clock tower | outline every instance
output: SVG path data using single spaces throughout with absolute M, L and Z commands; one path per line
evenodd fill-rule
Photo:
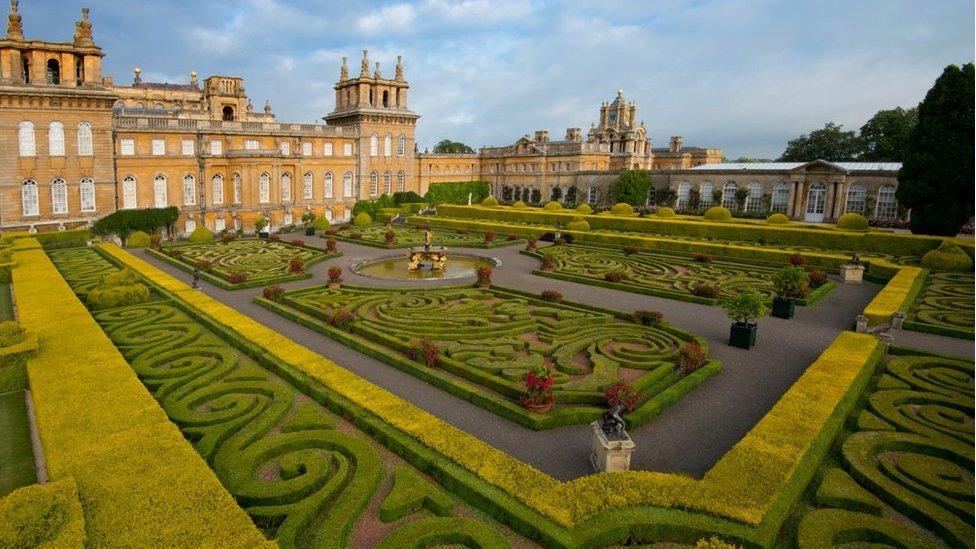
M 616 97 L 612 102 L 601 104 L 599 122 L 592 125 L 588 133 L 588 142 L 609 144 L 611 155 L 611 167 L 615 169 L 648 169 L 651 164 L 651 147 L 643 122 L 636 123 L 636 104 L 624 98 L 623 91 L 618 89 Z

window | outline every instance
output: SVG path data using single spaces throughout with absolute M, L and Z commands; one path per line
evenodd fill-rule
M 256 150 L 260 149 L 260 142 L 257 140 L 246 140 L 244 144 L 245 146 L 245 150 Z
M 220 174 L 215 174 L 212 179 L 212 195 L 214 204 L 222 204 L 224 201 L 224 185 L 223 176 Z
M 378 155 L 378 139 L 376 134 L 370 135 L 370 156 L 374 157 Z
M 877 218 L 886 219 L 893 219 L 897 218 L 898 210 L 898 203 L 895 195 L 896 191 L 895 187 L 890 185 L 886 185 L 879 188 L 875 214 Z
M 745 205 L 745 210 L 751 212 L 758 212 L 762 210 L 763 192 L 763 188 L 761 184 L 757 182 L 751 182 L 748 186 L 748 194 Z
M 326 141 L 323 145 L 323 155 L 326 156 L 332 156 L 333 154 L 333 143 L 330 141 Z
M 23 157 L 32 157 L 36 156 L 36 146 L 34 124 L 28 121 L 24 121 L 19 124 L 19 131 L 18 135 L 19 139 L 19 154 Z
M 397 156 L 405 156 L 406 139 L 404 134 L 400 134 L 397 139 Z
M 714 195 L 714 187 L 712 183 L 707 181 L 700 184 L 700 209 L 708 209 L 713 205 Z
M 46 70 L 47 83 L 51 85 L 56 85 L 60 84 L 60 64 L 58 60 L 54 59 L 49 59 L 47 62 L 47 72 Z
M 334 191 L 333 190 L 333 174 L 330 172 L 326 172 L 324 180 L 324 198 L 333 198 Z
M 351 197 L 353 193 L 352 191 L 353 185 L 353 177 L 352 173 L 347 171 L 343 177 L 343 197 Z
M 161 174 L 154 177 L 154 207 L 159 208 L 164 208 L 168 206 L 167 193 L 167 178 Z
M 196 229 L 196 225 L 195 220 L 191 219 L 187 219 L 185 222 L 185 233 L 187 234 L 191 234 Z
M 383 192 L 388 195 L 391 194 L 391 185 L 392 175 L 390 171 L 386 171 L 384 174 L 384 183 Z
M 233 203 L 237 204 L 241 204 L 242 190 L 242 184 L 241 177 L 239 173 L 235 173 L 232 179 Z
M 344 143 L 343 146 L 343 155 L 348 157 L 353 155 L 353 151 L 352 144 L 350 143 Z
M 233 107 L 229 106 L 224 106 L 222 110 L 222 121 L 234 121 L 234 111 Z
M 77 131 L 78 156 L 93 156 L 92 128 L 90 123 L 86 122 L 82 122 L 78 124 Z
M 270 202 L 270 176 L 266 171 L 259 176 L 259 203 L 266 203 Z
M 190 139 L 184 139 L 181 143 L 181 147 L 182 155 L 187 156 L 194 156 L 194 141 Z
M 685 209 L 689 207 L 689 203 L 691 187 L 691 183 L 686 181 L 679 183 L 677 194 L 677 210 Z
M 784 213 L 788 211 L 788 206 L 790 191 L 790 187 L 788 183 L 784 182 L 780 182 L 774 186 L 771 201 L 771 210 L 774 212 Z
M 853 213 L 864 214 L 866 198 L 866 189 L 864 185 L 858 184 L 854 184 L 848 189 L 845 208 L 845 213 Z
M 55 214 L 64 214 L 68 212 L 67 193 L 67 189 L 66 182 L 61 178 L 56 178 L 52 183 L 52 212 Z
M 215 231 L 218 232 L 224 231 L 226 227 L 225 220 L 222 216 L 215 219 L 214 226 Z
M 50 123 L 48 132 L 49 138 L 49 156 L 65 156 L 65 146 L 64 127 L 62 123 L 56 121 Z
M 405 185 L 405 175 L 402 170 L 397 172 L 397 192 L 403 192 Z
M 392 138 L 390 134 L 386 134 L 384 141 L 384 156 L 392 156 Z
M 378 179 L 377 172 L 373 171 L 370 175 L 370 183 L 369 190 L 370 196 L 376 196 L 378 193 Z
M 738 189 L 736 183 L 729 181 L 724 185 L 722 195 L 722 206 L 732 211 L 736 210 L 737 203 L 735 197 L 736 192 Z
M 134 139 L 129 138 L 125 138 L 120 140 L 120 155 L 129 156 L 134 155 L 135 153 Z
M 192 174 L 186 174 L 183 179 L 183 187 L 184 205 L 188 206 L 195 205 L 196 201 L 195 179 Z
M 283 225 L 292 225 L 293 223 L 293 216 L 291 212 L 286 212 L 283 217 Z
M 161 139 L 152 139 L 152 155 L 160 156 L 166 154 L 165 140 Z
M 212 140 L 210 143 L 210 149 L 211 155 L 217 156 L 222 155 L 222 142 L 218 140 Z
M 82 212 L 92 212 L 96 211 L 94 179 L 86 177 L 81 180 L 80 185 L 80 206 Z
M 279 143 L 280 152 L 281 154 L 286 156 L 291 154 L 290 150 L 290 146 L 291 142 L 289 141 L 283 141 Z
M 313 143 L 305 141 L 307 142 L 302 142 L 302 152 L 303 156 L 309 157 L 313 155 Z
M 123 193 L 123 209 L 135 209 L 137 206 L 137 191 L 135 178 L 131 175 L 127 175 L 123 179 L 122 189 Z
M 588 190 L 588 194 L 587 199 L 589 204 L 596 204 L 597 200 L 597 190 L 596 186 L 590 186 Z
M 39 209 L 37 185 L 34 180 L 28 179 L 23 182 L 21 190 L 22 196 L 22 211 L 24 216 L 35 216 L 39 215 Z
M 281 197 L 282 201 L 292 201 L 292 185 L 291 176 L 288 172 L 281 175 Z
M 306 172 L 303 176 L 303 198 L 306 200 L 311 200 L 313 197 L 313 176 L 311 172 Z

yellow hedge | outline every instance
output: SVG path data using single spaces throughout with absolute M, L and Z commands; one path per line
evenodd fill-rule
M 37 484 L 24 487 L 9 494 L 0 501 L 0 547 L 33 547 L 42 546 L 52 548 L 81 548 L 85 546 L 85 522 L 74 479 L 68 477 L 57 482 L 41 485 Z
M 899 270 L 884 287 L 863 310 L 863 314 L 868 317 L 869 324 L 874 325 L 889 322 L 897 311 L 907 311 L 922 288 L 927 271 L 922 268 L 899 266 Z
M 233 309 L 209 297 L 116 246 L 103 243 L 102 249 L 219 323 L 266 350 L 271 355 L 304 372 L 367 411 L 560 524 L 569 527 L 597 514 L 637 505 L 649 505 L 697 510 L 757 526 L 795 473 L 800 459 L 808 454 L 824 422 L 851 387 L 852 381 L 878 356 L 878 342 L 872 336 L 843 332 L 760 422 L 700 481 L 679 475 L 653 472 L 634 472 L 592 475 L 563 483 L 456 428 L 298 344 Z
M 14 289 L 22 326 L 38 335 L 39 352 L 28 364 L 28 373 L 49 476 L 54 480 L 75 478 L 83 509 L 89 546 L 183 546 L 214 545 L 259 546 L 267 543 L 245 513 L 221 485 L 213 473 L 168 418 L 45 255 L 32 239 L 19 239 L 15 245 L 26 242 L 16 254 L 17 266 L 13 269 Z

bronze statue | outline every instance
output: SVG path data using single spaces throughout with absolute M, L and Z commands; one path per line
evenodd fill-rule
M 430 229 L 425 229 L 424 236 L 424 251 L 430 251 L 431 241 L 432 243 L 432 234 Z
M 860 259 L 859 254 L 855 252 L 852 256 L 850 263 L 850 264 L 855 265 L 855 266 L 860 265 Z
M 622 416 L 625 406 L 621 403 L 617 403 L 610 406 L 610 409 L 603 413 L 600 426 L 606 436 L 612 440 L 620 440 L 626 438 L 626 423 Z
M 199 280 L 199 267 L 195 265 L 193 273 L 192 289 L 200 289 Z

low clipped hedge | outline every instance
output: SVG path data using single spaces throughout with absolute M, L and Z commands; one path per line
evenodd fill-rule
M 204 226 L 200 225 L 194 229 L 194 231 L 188 236 L 188 241 L 192 243 L 200 243 L 213 241 L 214 233 Z
M 713 206 L 704 213 L 704 219 L 711 221 L 728 221 L 732 219 L 732 215 L 730 210 L 722 206 Z
M 566 224 L 566 229 L 576 231 L 588 231 L 590 228 L 589 223 L 585 220 L 579 217 L 577 217 L 571 221 Z
M 789 217 L 784 214 L 780 213 L 774 213 L 767 218 L 767 223 L 775 225 L 784 225 L 790 223 Z
M 506 538 L 485 523 L 466 518 L 454 517 L 435 517 L 412 522 L 395 530 L 384 538 L 376 545 L 376 549 L 424 549 L 430 547 L 451 546 L 474 547 L 482 549 L 505 549 L 511 546 Z
M 658 217 L 667 218 L 675 217 L 676 214 L 674 209 L 669 207 L 662 207 L 657 210 L 656 214 Z
M 868 220 L 863 215 L 856 213 L 851 212 L 843 214 L 839 217 L 836 224 L 838 228 L 856 231 L 866 231 L 869 227 Z
M 561 203 L 557 201 L 548 201 L 543 207 L 544 210 L 551 211 L 560 211 L 564 209 Z
M 528 207 L 526 203 L 521 200 L 519 200 L 512 204 L 512 208 L 515 209 L 527 209 Z
M 354 217 L 352 224 L 355 226 L 368 226 L 372 224 L 372 219 L 368 213 L 364 212 L 361 212 Z
M 935 250 L 926 253 L 922 258 L 922 265 L 927 268 L 937 270 L 967 272 L 972 272 L 974 267 L 974 260 L 962 248 L 957 245 L 945 242 L 940 247 Z
M 481 203 L 484 206 L 491 207 L 496 206 L 500 205 L 499 204 L 498 200 L 494 197 L 490 196 L 482 200 Z
M 582 214 L 586 215 L 591 214 L 593 210 L 591 206 L 589 204 L 583 203 L 576 207 L 576 211 Z
M 126 242 L 126 247 L 131 248 L 144 248 L 149 246 L 151 241 L 150 235 L 142 231 L 134 231 L 129 237 Z
M 869 325 L 889 323 L 896 312 L 903 312 L 907 313 L 924 287 L 927 271 L 916 267 L 901 267 L 885 286 L 868 304 L 861 313 L 868 318 Z
M 85 519 L 78 495 L 78 489 L 73 478 L 68 477 L 48 484 L 37 484 L 21 488 L 0 499 L 0 547 L 52 547 L 77 548 L 84 547 L 86 542 Z
M 394 470 L 394 481 L 393 488 L 388 496 L 384 499 L 379 508 L 379 518 L 385 522 L 394 521 L 425 508 L 435 515 L 444 516 L 449 516 L 454 504 L 450 496 L 424 479 L 407 467 L 397 466 Z

